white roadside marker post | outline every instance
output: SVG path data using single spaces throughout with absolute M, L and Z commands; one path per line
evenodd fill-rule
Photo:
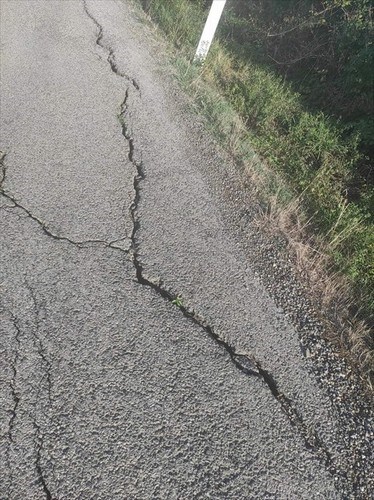
M 215 34 L 215 32 L 222 14 L 223 10 L 225 6 L 226 0 L 213 0 L 213 1 L 206 23 L 198 45 L 197 50 L 193 62 L 203 63 L 206 58 Z

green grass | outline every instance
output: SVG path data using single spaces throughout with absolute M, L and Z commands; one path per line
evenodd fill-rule
M 179 308 L 181 308 L 183 305 L 183 301 L 182 297 L 178 296 L 173 300 L 172 299 L 172 304 Z
M 204 65 L 200 67 L 190 64 L 206 18 L 202 0 L 140 0 L 147 11 L 175 46 L 174 66 L 180 83 L 194 99 L 195 106 L 207 119 L 208 127 L 243 168 L 249 165 L 254 172 L 260 195 L 265 201 L 276 194 L 278 202 L 285 207 L 292 203 L 302 207 L 305 220 L 310 220 L 314 238 L 328 255 L 332 273 L 339 272 L 349 280 L 351 293 L 360 317 L 370 324 L 374 317 L 374 192 L 368 188 L 362 192 L 359 202 L 350 200 L 348 195 L 355 168 L 363 159 L 358 146 L 359 136 L 347 132 L 347 128 L 340 121 L 321 112 L 306 109 L 300 96 L 278 75 L 249 56 L 245 62 L 234 47 L 217 38 Z

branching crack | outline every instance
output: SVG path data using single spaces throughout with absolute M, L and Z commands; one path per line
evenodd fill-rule
M 137 169 L 134 178 L 134 189 L 135 193 L 133 202 L 131 206 L 131 213 L 133 224 L 133 230 L 131 236 L 132 245 L 131 250 L 133 263 L 135 267 L 137 283 L 152 289 L 165 300 L 172 304 L 179 303 L 178 307 L 183 315 L 196 325 L 202 329 L 221 347 L 227 352 L 236 368 L 246 375 L 259 377 L 266 384 L 293 426 L 297 428 L 304 441 L 307 448 L 313 450 L 324 463 L 332 475 L 338 472 L 332 462 L 331 456 L 328 450 L 323 444 L 316 433 L 308 428 L 290 400 L 283 394 L 279 390 L 276 382 L 271 374 L 261 366 L 261 363 L 249 354 L 236 352 L 234 348 L 217 334 L 212 326 L 208 324 L 206 320 L 191 309 L 178 302 L 178 295 L 166 289 L 162 282 L 155 282 L 145 277 L 138 251 L 137 232 L 141 226 L 137 211 L 140 200 L 140 184 L 146 177 L 142 162 L 136 161 L 134 141 L 125 122 L 125 114 L 127 107 L 128 93 L 122 105 L 122 132 L 129 144 L 129 158 Z M 339 473 L 344 477 L 344 473 Z
M 228 353 L 234 365 L 244 374 L 261 378 L 279 404 L 293 426 L 297 428 L 304 441 L 307 448 L 313 450 L 324 463 L 327 469 L 333 474 L 340 473 L 341 476 L 346 477 L 341 471 L 337 471 L 332 462 L 331 456 L 327 448 L 323 445 L 316 432 L 309 429 L 292 403 L 292 401 L 279 391 L 277 384 L 273 376 L 261 366 L 260 362 L 247 354 L 237 353 L 234 348 L 219 336 L 211 325 L 193 310 L 179 303 L 180 312 L 193 323 L 202 329 L 220 346 Z M 122 130 L 122 134 L 128 143 L 129 150 L 128 157 L 130 162 L 134 165 L 136 172 L 134 179 L 134 198 L 130 208 L 133 225 L 131 236 L 131 254 L 136 273 L 137 282 L 152 289 L 165 300 L 173 304 L 178 303 L 178 296 L 166 289 L 162 282 L 155 282 L 145 277 L 138 251 L 138 245 L 136 236 L 140 226 L 140 221 L 138 215 L 138 208 L 140 200 L 140 184 L 145 178 L 145 173 L 142 161 L 137 161 L 133 135 L 127 120 L 129 93 L 127 88 L 123 103 L 121 104 L 120 119 Z M 109 51 L 107 60 L 112 70 L 116 75 L 126 78 L 136 90 L 140 91 L 138 83 L 120 71 L 116 63 L 114 52 L 112 48 L 108 48 L 102 43 L 103 33 L 103 28 L 87 9 L 86 0 L 83 0 L 85 11 L 98 29 L 97 45 Z
M 134 198 L 130 208 L 133 225 L 131 240 L 132 244 L 131 249 L 132 260 L 135 267 L 137 283 L 151 288 L 164 299 L 173 304 L 177 303 L 181 313 L 193 323 L 202 329 L 220 346 L 228 353 L 234 365 L 246 375 L 260 377 L 267 386 L 277 401 L 293 426 L 297 428 L 304 441 L 306 447 L 314 451 L 323 462 L 332 475 L 338 473 L 332 462 L 331 456 L 327 448 L 323 445 L 316 432 L 308 428 L 301 416 L 292 403 L 292 401 L 279 391 L 277 384 L 273 376 L 261 366 L 261 363 L 249 354 L 236 352 L 234 348 L 217 334 L 212 326 L 202 317 L 193 310 L 178 302 L 178 296 L 166 288 L 162 282 L 155 282 L 145 277 L 138 251 L 137 233 L 140 228 L 140 220 L 138 216 L 138 208 L 140 200 L 140 184 L 146 177 L 142 161 L 136 160 L 136 150 L 131 128 L 126 119 L 128 110 L 129 90 L 127 90 L 121 108 L 120 118 L 122 129 L 122 133 L 128 143 L 129 151 L 128 157 L 136 169 L 136 173 L 134 177 Z M 342 472 L 340 476 L 345 476 Z
M 145 277 L 138 250 L 137 233 L 140 228 L 140 221 L 138 215 L 138 208 L 140 200 L 140 184 L 146 177 L 142 161 L 135 160 L 136 150 L 133 137 L 126 119 L 128 109 L 129 89 L 127 89 L 124 100 L 121 105 L 120 116 L 122 134 L 128 143 L 129 149 L 129 159 L 136 169 L 134 180 L 134 198 L 130 208 L 133 226 L 131 237 L 131 250 L 127 251 L 114 245 L 120 240 L 109 242 L 98 240 L 75 241 L 67 237 L 57 235 L 48 228 L 45 223 L 20 204 L 14 197 L 5 192 L 3 186 L 6 174 L 6 169 L 4 163 L 5 154 L 0 154 L 1 177 L 0 182 L 0 193 L 14 204 L 14 207 L 22 210 L 35 222 L 41 227 L 45 234 L 58 241 L 64 241 L 79 247 L 89 244 L 99 244 L 129 254 L 135 268 L 136 279 L 139 284 L 153 289 L 158 295 L 171 304 L 176 304 L 178 296 L 166 288 L 162 282 L 155 282 Z M 345 474 L 333 465 L 331 455 L 316 433 L 308 429 L 301 416 L 287 397 L 279 391 L 277 383 L 271 374 L 261 366 L 260 362 L 247 353 L 239 353 L 228 343 L 220 337 L 209 323 L 192 309 L 180 304 L 179 308 L 184 317 L 200 328 L 227 352 L 236 368 L 246 375 L 255 376 L 263 380 L 279 404 L 291 423 L 298 431 L 304 440 L 306 447 L 314 451 L 319 458 L 323 460 L 327 469 L 333 474 L 338 474 L 345 479 Z M 93 22 L 98 30 L 96 42 L 99 46 L 108 51 L 107 61 L 115 74 L 128 80 L 136 90 L 140 93 L 139 85 L 135 80 L 120 72 L 116 63 L 113 50 L 103 45 L 103 28 L 92 15 L 87 8 L 86 0 L 83 0 L 84 9 L 87 15 Z M 46 496 L 47 500 L 52 500 L 52 496 L 44 478 L 41 465 L 41 454 L 43 446 L 43 440 L 39 426 L 34 422 L 36 433 L 35 443 L 36 447 L 36 470 Z M 39 338 L 37 336 L 38 351 L 47 369 L 49 390 L 51 381 L 51 365 L 45 355 L 45 351 Z M 14 405 L 9 427 L 9 437 L 12 441 L 12 430 L 19 400 L 13 384 L 12 391 Z M 13 381 L 15 381 L 16 374 L 15 359 L 13 363 Z M 19 342 L 19 327 L 14 321 L 17 331 L 17 342 Z M 33 295 L 35 309 L 37 304 Z

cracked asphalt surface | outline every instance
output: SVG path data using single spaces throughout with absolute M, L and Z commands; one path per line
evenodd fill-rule
M 236 499 L 369 498 L 363 477 L 348 474 L 353 461 L 337 411 L 303 355 L 297 334 L 258 280 L 238 239 L 227 223 L 227 208 L 214 188 L 235 176 L 185 105 L 185 100 L 166 73 L 159 44 L 128 0 L 3 0 L 1 4 L 1 152 L 1 304 L 1 431 L 0 496 L 5 499 L 213 498 Z M 182 295 L 181 308 L 172 302 Z

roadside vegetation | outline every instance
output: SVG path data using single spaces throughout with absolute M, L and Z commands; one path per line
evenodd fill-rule
M 372 330 L 374 322 L 374 187 L 373 66 L 372 9 L 370 0 L 228 0 L 215 42 L 204 66 L 200 68 L 190 63 L 212 1 L 208 0 L 140 0 L 143 8 L 164 32 L 175 47 L 175 66 L 182 85 L 193 95 L 196 106 L 206 115 L 208 124 L 224 146 L 253 180 L 259 194 L 267 207 L 265 211 L 269 223 L 282 230 L 295 250 L 299 264 L 307 270 L 312 285 L 325 309 L 335 310 L 335 321 L 344 332 L 343 343 L 352 353 L 368 379 L 373 378 L 374 360 L 374 342 Z

